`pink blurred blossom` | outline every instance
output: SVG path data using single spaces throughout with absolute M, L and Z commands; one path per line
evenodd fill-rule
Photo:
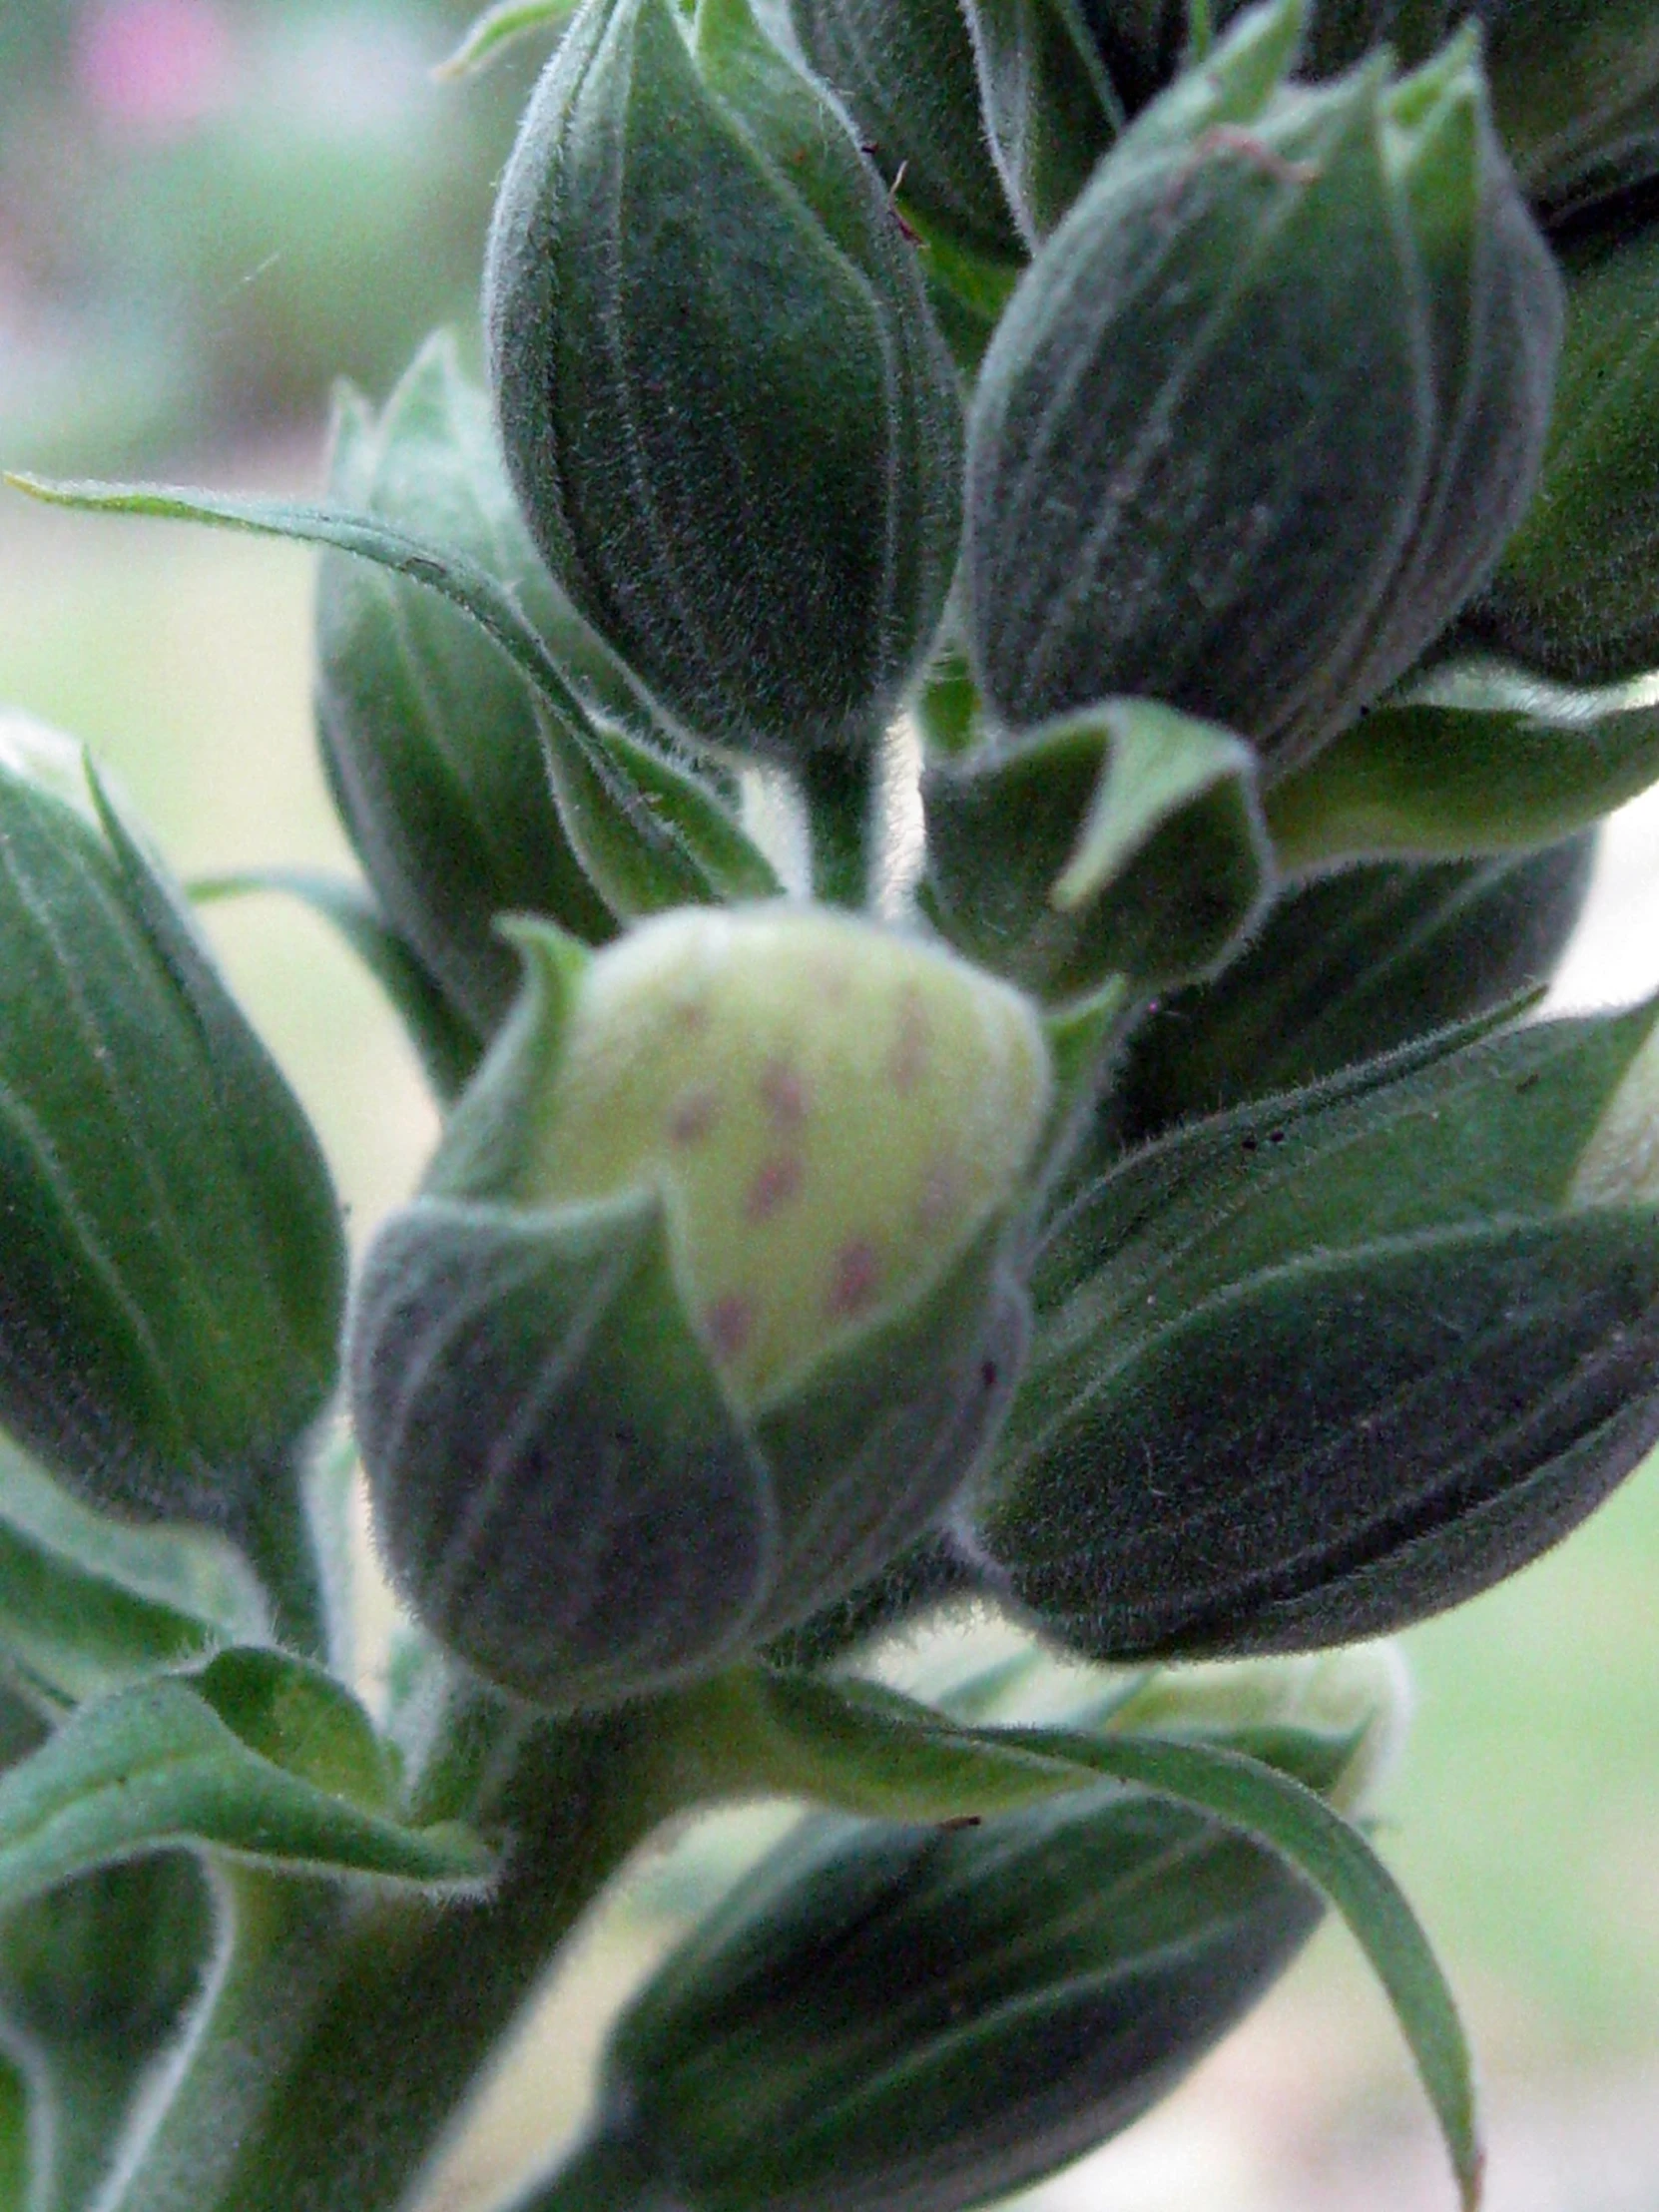
M 81 14 L 76 41 L 76 78 L 82 99 L 101 119 L 120 130 L 149 138 L 176 137 L 231 101 L 235 58 L 232 31 L 216 0 L 98 0 Z

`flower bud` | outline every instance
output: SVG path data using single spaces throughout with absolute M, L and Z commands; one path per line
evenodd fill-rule
M 902 192 L 907 217 L 921 219 L 927 234 L 989 263 L 1022 264 L 1026 253 L 985 138 L 971 36 L 956 0 L 790 0 L 789 18 L 806 59 L 846 106 L 890 188 Z
M 1541 446 L 1558 331 L 1558 280 L 1493 138 L 1472 46 L 1460 40 L 1418 74 L 1393 84 L 1381 55 L 1328 89 L 1286 87 L 1299 13 L 1289 1 L 1247 15 L 1207 68 L 1182 79 L 1122 139 L 1019 285 L 986 356 L 970 423 L 964 575 L 969 652 L 991 717 L 1017 730 L 1116 695 L 1150 695 L 1251 738 L 1275 775 L 1310 757 L 1419 655 L 1483 578 L 1529 498 Z
M 15 716 L 0 723 L 0 1195 L 8 1250 L 0 1318 L 0 1421 L 83 1499 L 145 1520 L 196 1520 L 237 1529 L 325 1401 L 332 1383 L 343 1260 L 339 1227 L 323 1163 L 300 1110 L 221 982 L 182 902 L 66 742 Z
M 1537 495 L 1487 588 L 1469 610 L 1468 635 L 1512 655 L 1533 671 L 1575 684 L 1615 684 L 1659 665 L 1659 449 L 1652 432 L 1659 401 L 1659 222 L 1580 245 L 1567 257 L 1567 321 L 1557 394 Z
M 1547 981 L 1574 928 L 1588 889 L 1595 837 L 1585 833 L 1539 851 L 1469 862 L 1361 865 L 1308 883 L 1283 897 L 1254 941 L 1215 980 L 1164 1000 L 1133 1038 L 1104 1118 L 1113 1147 L 1145 1141 L 1182 1121 L 1315 1082 L 1471 1016 L 1490 1012 Z
M 928 1528 L 969 1475 L 1001 1409 L 1022 1351 L 1021 1301 L 1004 1274 L 1004 1224 L 1048 1110 L 1048 1049 L 1028 1003 L 952 957 L 864 922 L 783 905 L 671 913 L 590 959 L 545 931 L 520 931 L 530 974 L 526 996 L 454 1117 L 421 1199 L 381 1233 L 360 1292 L 352 1355 L 358 1434 L 392 1574 L 433 1633 L 497 1680 L 551 1705 L 599 1703 L 705 1670 L 735 1649 L 785 1629 L 866 1581 Z
M 1026 2185 L 1114 2136 L 1172 2087 L 1265 1991 L 1319 1922 L 1319 1900 L 1272 1855 L 1195 1813 L 1109 1783 L 958 1829 L 818 1817 L 804 1823 L 666 1963 L 621 2017 L 606 2056 L 594 2137 L 539 2203 L 556 2208 L 661 2201 L 691 2212 L 954 2212 Z M 1327 1797 L 1353 1802 L 1397 1722 L 1399 1673 L 1368 1652 L 1326 1664 L 1329 1686 L 1296 1679 L 1283 1699 L 1259 1685 L 1258 1722 L 1276 1730 L 1271 1758 Z M 1153 1726 L 1182 1727 L 1179 1692 Z M 631 2187 L 606 2191 L 605 2176 L 627 2174 Z
M 326 770 L 343 822 L 386 917 L 435 980 L 448 1006 L 481 1043 L 493 1033 L 516 991 L 517 961 L 492 924 L 500 912 L 541 912 L 591 942 L 611 936 L 616 925 L 572 852 L 555 808 L 528 684 L 492 641 L 455 608 L 417 583 L 342 553 L 324 553 L 318 569 L 316 716 Z M 429 340 L 376 418 L 350 393 L 336 407 L 329 491 L 340 503 L 441 542 L 499 576 L 555 648 L 572 642 L 502 472 L 486 397 L 463 377 L 451 340 Z
M 1323 1085 L 1184 1126 L 1085 1185 L 1052 1226 L 1032 1272 L 1036 1316 L 1032 1364 L 974 1513 L 980 1565 L 1068 1646 L 1096 1658 L 1307 1650 L 1395 1630 L 1473 1595 L 1531 1561 L 1579 1522 L 1639 1463 L 1659 1433 L 1659 1228 L 1652 1157 L 1653 1003 L 1621 1016 L 1535 1025 L 1463 1044 L 1434 1039 Z
M 760 32 L 744 0 L 705 0 L 690 28 L 669 0 L 589 0 L 535 93 L 498 201 L 485 279 L 491 370 L 509 472 L 537 544 L 583 614 L 693 735 L 740 756 L 795 760 L 816 749 L 872 744 L 931 641 L 956 557 L 960 433 L 954 372 L 926 305 L 916 258 L 838 107 Z

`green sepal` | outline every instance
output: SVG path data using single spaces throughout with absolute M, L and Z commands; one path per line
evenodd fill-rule
M 708 1671 L 741 1646 L 769 1586 L 779 1534 L 771 1480 L 689 1325 L 673 1277 L 659 1201 L 648 1191 L 611 1204 L 543 1214 L 425 1198 L 392 1219 L 372 1246 L 357 1296 L 350 1356 L 355 1422 L 388 1571 L 426 1628 L 485 1676 L 548 1708 L 591 1709 Z
M 1018 1940 L 1008 1970 L 1032 1972 L 1034 2000 L 1061 1960 L 1037 1938 L 1045 1919 L 1031 1890 L 969 1937 L 941 1942 L 906 1925 L 907 1902 L 940 1870 L 961 1914 L 971 1910 L 973 1890 L 1021 1867 L 1072 1916 L 1101 1887 L 1063 1860 L 1077 1821 L 1145 1818 L 1149 1799 L 1236 1831 L 1338 1905 L 1385 1982 L 1444 2131 L 1467 2205 L 1477 2198 L 1479 2158 L 1469 2057 L 1449 1992 L 1408 1908 L 1362 1836 L 1305 1784 L 1342 1794 L 1349 1761 L 1365 1763 L 1364 1724 L 1231 1728 L 1163 1707 L 1164 1736 L 1134 1732 L 1134 1696 L 1057 1728 L 977 1728 L 865 1682 L 741 1676 L 710 1687 L 683 1715 L 686 1756 L 707 1758 L 730 1779 L 874 1815 L 880 1826 L 836 1829 L 837 1844 L 861 1835 L 871 1855 L 851 1898 L 821 1863 L 799 1890 L 792 1845 L 698 1933 L 624 2018 L 613 2042 L 609 2081 L 635 2095 L 602 2097 L 600 2125 L 670 2158 L 681 2187 L 695 2174 L 714 2202 L 841 2203 L 938 2212 L 1014 2185 L 1022 2169 L 989 2172 L 975 2189 L 934 2163 L 952 2140 L 973 2143 L 975 2123 L 999 2106 L 1029 2147 L 1058 2116 L 1042 2095 L 1064 2057 L 1086 2064 L 1087 2038 L 1075 2033 L 1001 2066 L 974 2049 L 974 2092 L 918 2102 L 929 2072 L 926 1992 L 934 1973 L 944 1976 L 952 2025 L 982 2016 L 1016 2040 L 1038 2006 L 1016 2003 L 1001 1976 L 1002 1942 Z M 909 2112 L 934 2111 L 939 2135 L 908 2161 L 881 2128 L 880 2078 L 913 2034 L 914 2063 L 898 2062 L 891 2087 Z M 814 2006 L 868 1965 L 882 1995 L 862 1994 L 862 2035 L 844 2052 Z M 786 2054 L 805 2072 L 826 2068 L 799 2104 L 770 2108 L 768 2072 Z M 528 2202 L 548 2212 L 594 2201 L 557 2184 Z M 1118 1897 L 1099 1924 L 1107 1947 L 1135 1910 Z M 1083 2147 L 1076 2136 L 1022 2170 L 1026 2179 Z M 723 2077 L 747 2043 L 747 2095 Z M 1284 1771 L 1231 1747 L 1271 1742 Z M 745 2036 L 752 2001 L 766 2007 L 766 2030 Z M 888 1977 L 876 1965 L 890 1932 L 896 1954 Z M 959 2039 L 946 2033 L 934 2061 L 947 2066 Z M 1175 1913 L 1192 1906 L 1182 1883 L 1166 1899 Z M 861 2171 L 859 2130 L 880 2161 Z M 722 2160 L 757 2161 L 744 2179 Z M 674 2014 L 683 2005 L 689 2033 L 682 2043 Z M 838 2125 L 815 2126 L 827 2103 Z
M 0 1902 L 8 1910 L 89 1872 L 172 1847 L 209 1850 L 279 1871 L 306 1874 L 357 1874 L 438 1891 L 476 1889 L 493 1874 L 493 1859 L 481 1841 L 454 1825 L 415 1829 L 401 1822 L 391 1801 L 364 1800 L 360 1767 L 351 1771 L 352 1795 L 314 1778 L 316 1743 L 338 1741 L 344 1691 L 314 1669 L 262 1652 L 261 1665 L 289 1668 L 282 1725 L 271 1727 L 269 1696 L 249 1714 L 243 1654 L 224 1655 L 199 1677 L 168 1676 L 113 1693 L 79 1709 L 31 1756 L 0 1778 Z M 238 1733 L 238 1720 L 248 1720 L 254 1742 Z
M 937 765 L 925 774 L 922 790 L 927 841 L 921 903 L 943 933 L 976 960 L 1051 1001 L 1088 994 L 1118 973 L 1149 989 L 1190 981 L 1215 969 L 1258 914 L 1271 882 L 1271 859 L 1256 791 L 1256 756 L 1242 740 L 1152 701 L 1113 701 L 1065 718 L 984 756 Z
M 1595 835 L 1585 833 L 1540 850 L 1476 861 L 1363 864 L 1310 881 L 1283 896 L 1252 941 L 1215 980 L 1164 1000 L 1131 1037 L 1116 1083 L 1101 1107 L 1102 1133 L 1117 1146 L 1146 1142 L 1184 1121 L 1302 1087 L 1404 1046 L 1414 1038 L 1507 1006 L 1545 984 L 1577 921 L 1590 883 Z
M 1396 85 L 1382 54 L 1327 89 L 1284 86 L 1302 11 L 1282 6 L 1248 14 L 1206 67 L 1183 76 L 1121 139 L 1023 279 L 985 356 L 969 426 L 962 607 L 973 663 L 994 721 L 1020 729 L 1116 694 L 1149 695 L 1248 736 L 1278 775 L 1312 756 L 1420 655 L 1484 576 L 1524 508 L 1537 472 L 1559 325 L 1559 278 L 1494 144 L 1471 51 L 1463 45 Z
M 334 551 L 324 551 L 317 573 L 315 710 L 328 784 L 386 919 L 425 964 L 455 1016 L 482 1038 L 492 1033 L 516 988 L 515 962 L 491 926 L 500 911 L 540 911 L 593 943 L 615 934 L 615 920 L 572 850 L 548 782 L 534 688 L 473 621 L 410 578 Z M 485 394 L 462 374 L 453 339 L 441 332 L 425 343 L 376 416 L 349 391 L 336 398 L 327 496 L 338 505 L 417 532 L 471 558 L 509 589 L 526 618 L 594 693 L 627 711 L 627 683 L 555 591 L 523 526 L 502 467 Z
M 1511 157 L 1530 196 L 1558 220 L 1659 175 L 1659 57 L 1648 0 L 1505 0 L 1505 5 L 1487 8 L 1489 65 L 1497 114 Z
M 204 1658 L 229 1641 L 262 1639 L 271 1630 L 267 1605 L 241 1556 L 221 1538 L 193 1527 L 143 1527 L 89 1509 L 8 1441 L 0 1441 L 0 1649 L 20 1688 L 49 1708 Z
M 1635 1466 L 1659 1424 L 1649 1366 L 1659 1320 L 1659 1234 L 1647 1205 L 1579 1211 L 1585 1164 L 1622 1135 L 1616 1108 L 1644 1065 L 1654 1008 L 1621 1017 L 1551 1024 L 1411 1056 L 1179 1131 L 1082 1192 L 1053 1225 L 1034 1266 L 1035 1348 L 979 1517 L 977 1558 L 1054 1633 L 1095 1657 L 1312 1648 L 1387 1630 L 1474 1594 L 1555 1542 Z
M 1427 60 L 1447 36 L 1454 11 L 1449 0 L 1310 0 L 1297 61 L 1298 76 L 1319 81 L 1351 69 L 1379 46 L 1386 44 L 1404 67 L 1414 67 Z M 1192 66 L 1188 0 L 1093 0 L 1088 12 L 1107 63 L 1134 111 L 1160 91 L 1182 66 L 1184 49 L 1187 66 Z M 1208 11 L 1217 33 L 1231 31 L 1253 0 L 1212 0 Z
M 196 905 L 261 892 L 278 892 L 294 897 L 334 928 L 377 981 L 412 1042 L 434 1094 L 444 1103 L 456 1095 L 473 1073 L 483 1052 L 485 1040 L 451 1009 L 416 950 L 385 920 L 369 891 L 352 880 L 303 869 L 265 868 L 192 879 L 187 888 Z
M 0 1185 L 9 1226 L 5 1314 L 0 1320 L 0 1408 L 18 1438 L 83 1497 L 143 1519 L 206 1521 L 244 1537 L 293 1479 L 288 1461 L 332 1386 L 344 1267 L 340 1228 L 321 1154 L 298 1106 L 218 976 L 183 903 L 70 746 L 17 724 L 0 725 L 0 816 L 8 864 L 0 906 L 7 986 L 0 1007 Z
M 920 270 L 838 106 L 756 25 L 745 0 L 706 0 L 689 28 L 668 0 L 595 0 L 577 20 L 534 95 L 498 199 L 486 270 L 485 311 L 495 395 L 508 467 L 541 552 L 582 611 L 689 731 L 733 756 L 790 762 L 827 747 L 865 751 L 878 737 L 930 640 L 948 586 L 957 537 L 960 418 L 953 370 L 927 310 Z
M 1615 215 L 1604 232 L 1564 248 L 1568 313 L 1555 401 L 1537 496 L 1508 543 L 1496 574 L 1467 614 L 1468 635 L 1552 679 L 1575 685 L 1616 684 L 1659 666 L 1659 587 L 1652 581 L 1659 542 L 1659 452 L 1651 428 L 1659 405 L 1659 225 L 1649 210 L 1645 222 Z M 1659 163 L 1659 62 L 1655 59 L 1652 157 Z
M 1291 873 L 1365 857 L 1466 858 L 1534 849 L 1588 827 L 1659 779 L 1659 706 L 1634 701 L 1628 691 L 1570 692 L 1498 661 L 1474 660 L 1446 664 L 1364 716 L 1301 772 L 1276 787 L 1265 800 L 1268 825 L 1280 864 Z
M 1424 1231 L 1554 1215 L 1575 1203 L 1576 1180 L 1627 1079 L 1638 1073 L 1659 1014 L 1654 1002 L 1621 1015 L 1569 1019 L 1484 1034 L 1480 1019 L 1296 1093 L 1261 1100 L 1180 1129 L 1078 1189 L 1050 1227 L 1032 1268 L 1042 1366 L 1064 1346 L 1078 1351 L 1097 1325 L 1114 1347 L 1145 1341 L 1218 1292 L 1306 1257 L 1386 1243 Z
M 781 1550 L 758 1630 L 775 1636 L 858 1589 L 925 1535 L 973 1478 L 996 1437 L 1024 1365 L 1029 1327 L 1027 1301 L 1007 1270 L 1005 1230 L 999 1221 L 919 1300 L 818 1367 L 801 1388 L 755 1414 L 754 1431 L 776 1497 Z
M 963 12 L 971 34 L 984 136 L 1025 244 L 1035 247 L 1060 222 L 1123 127 L 1123 109 L 1076 0 L 965 0 Z

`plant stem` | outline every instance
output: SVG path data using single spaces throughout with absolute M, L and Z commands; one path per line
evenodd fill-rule
M 808 756 L 799 773 L 808 812 L 812 861 L 812 889 L 818 900 L 861 910 L 865 907 L 872 878 L 878 830 L 876 801 L 881 754 L 878 743 L 857 751 L 819 751 Z
M 1210 0 L 1188 0 L 1188 48 L 1186 60 L 1189 66 L 1201 65 L 1208 60 L 1214 45 L 1213 21 Z
M 268 1471 L 265 1479 L 251 1485 L 240 1520 L 230 1531 L 252 1565 L 270 1602 L 275 1636 L 284 1648 L 327 1665 L 330 1655 L 329 1610 L 302 1464 L 293 1457 L 283 1457 Z
M 482 1818 L 509 1835 L 506 1873 L 494 1895 L 477 1905 L 313 1882 L 239 1875 L 236 1886 L 267 1914 L 268 1929 L 233 1940 L 231 1969 L 165 2106 L 122 2186 L 101 2200 L 96 2212 L 392 2212 L 409 2196 L 560 1944 L 613 1871 L 661 1815 L 642 1720 L 629 1715 L 536 1727 L 526 1735 Z

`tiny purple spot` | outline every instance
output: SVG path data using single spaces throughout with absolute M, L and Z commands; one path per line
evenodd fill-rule
M 799 1154 L 778 1154 L 769 1159 L 758 1172 L 748 1194 L 746 1213 L 751 1221 L 764 1221 L 798 1197 L 804 1178 L 804 1164 Z
M 842 1247 L 835 1257 L 828 1310 L 831 1317 L 846 1318 L 858 1313 L 868 1306 L 878 1290 L 880 1272 L 879 1257 L 874 1246 L 866 1240 L 855 1240 Z
M 740 1357 L 752 1337 L 756 1317 L 753 1302 L 740 1295 L 729 1295 L 717 1300 L 705 1311 L 705 1329 L 716 1360 L 729 1363 Z
M 719 1115 L 719 1098 L 711 1086 L 699 1086 L 683 1093 L 672 1105 L 668 1122 L 668 1134 L 675 1145 L 689 1147 L 700 1143 L 712 1132 Z
M 774 1060 L 766 1069 L 761 1080 L 761 1094 L 774 1127 L 782 1133 L 798 1129 L 806 1119 L 808 1108 L 806 1087 L 799 1073 L 786 1061 Z

